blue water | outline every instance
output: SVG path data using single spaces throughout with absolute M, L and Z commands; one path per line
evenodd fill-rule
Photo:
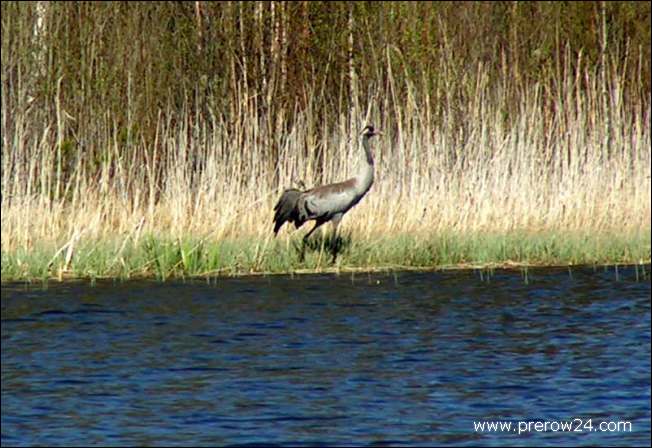
M 234 444 L 327 445 L 650 445 L 650 266 L 631 268 L 552 269 L 523 271 L 356 274 L 221 279 L 211 282 L 162 283 L 148 282 L 69 283 L 31 286 L 4 283 L 2 290 L 2 445 L 230 445 Z M 574 421 L 583 431 L 482 432 L 474 430 L 474 422 L 495 421 L 529 424 Z M 600 432 L 599 423 L 631 423 L 628 431 Z

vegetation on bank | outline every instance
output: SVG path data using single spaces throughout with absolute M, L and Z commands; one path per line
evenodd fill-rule
M 193 239 L 161 240 L 147 235 L 137 242 L 86 242 L 76 246 L 66 246 L 61 252 L 55 247 L 41 247 L 37 250 L 20 250 L 2 255 L 2 281 L 78 278 L 96 279 L 109 277 L 122 279 L 152 277 L 162 280 L 170 278 L 203 277 L 304 272 L 345 272 L 353 270 L 395 270 L 421 268 L 432 269 L 467 267 L 481 268 L 506 266 L 523 267 L 547 265 L 563 266 L 586 265 L 650 264 L 650 233 L 635 235 L 544 234 L 510 233 L 501 235 L 478 234 L 461 236 L 452 234 L 424 237 L 405 235 L 388 238 L 372 238 L 363 241 L 357 240 L 346 234 L 334 241 L 329 237 L 318 237 L 309 244 L 304 262 L 299 261 L 300 242 L 289 238 L 282 239 L 205 241 Z M 335 263 L 331 263 L 332 244 L 338 244 L 339 254 Z
M 251 2 L 121 3 L 2 2 L 2 280 L 60 277 L 186 276 L 330 269 L 357 269 L 506 264 L 612 264 L 649 262 L 651 221 L 650 54 L 650 3 L 423 3 Z M 272 207 L 282 189 L 303 180 L 308 187 L 344 179 L 356 172 L 358 130 L 371 121 L 385 133 L 375 144 L 376 180 L 369 194 L 342 220 L 339 261 L 331 265 L 327 240 L 314 239 L 303 263 L 298 262 L 296 246 L 306 231 L 283 231 L 272 239 Z

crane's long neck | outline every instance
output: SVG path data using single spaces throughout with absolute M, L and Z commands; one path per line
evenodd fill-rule
M 359 173 L 356 177 L 356 189 L 358 194 L 363 195 L 369 190 L 374 180 L 374 159 L 371 150 L 368 136 L 363 136 L 362 140 L 362 144 L 364 151 L 361 166 Z

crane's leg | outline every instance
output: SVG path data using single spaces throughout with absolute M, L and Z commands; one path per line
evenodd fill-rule
M 333 265 L 335 263 L 339 247 L 338 234 L 338 227 L 343 216 L 343 214 L 339 213 L 334 216 L 332 220 L 333 225 L 332 240 L 331 239 L 332 257 L 333 255 L 332 261 Z
M 326 222 L 326 221 L 321 219 L 317 219 L 314 226 L 303 238 L 302 247 L 299 260 L 302 262 L 304 261 L 305 253 L 305 249 L 306 243 L 309 237 L 315 230 Z
M 307 240 L 312 233 L 319 227 L 325 223 L 326 221 L 318 219 L 317 219 L 315 223 L 315 226 L 303 237 L 304 242 L 307 241 Z

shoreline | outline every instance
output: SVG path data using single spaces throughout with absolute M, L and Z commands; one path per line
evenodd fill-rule
M 109 281 L 127 282 L 132 281 L 154 281 L 160 283 L 183 281 L 209 281 L 221 279 L 275 277 L 287 276 L 287 277 L 316 275 L 373 274 L 389 274 L 403 272 L 411 272 L 424 273 L 428 272 L 477 271 L 496 271 L 501 270 L 510 271 L 534 269 L 551 269 L 618 268 L 643 268 L 641 279 L 645 280 L 651 273 L 652 260 L 648 259 L 637 262 L 623 262 L 592 264 L 583 263 L 573 264 L 542 264 L 508 263 L 471 264 L 436 266 L 401 266 L 355 267 L 348 266 L 340 268 L 298 269 L 293 271 L 281 272 L 266 271 L 256 272 L 241 271 L 226 275 L 219 271 L 187 276 L 172 276 L 162 280 L 152 275 L 134 276 L 124 278 L 120 277 L 104 276 L 87 277 L 64 273 L 63 277 L 37 278 L 12 278 L 7 280 L 3 278 L 0 282 L 2 286 L 21 284 L 30 285 L 39 282 L 47 283 L 52 282 L 59 283 Z

